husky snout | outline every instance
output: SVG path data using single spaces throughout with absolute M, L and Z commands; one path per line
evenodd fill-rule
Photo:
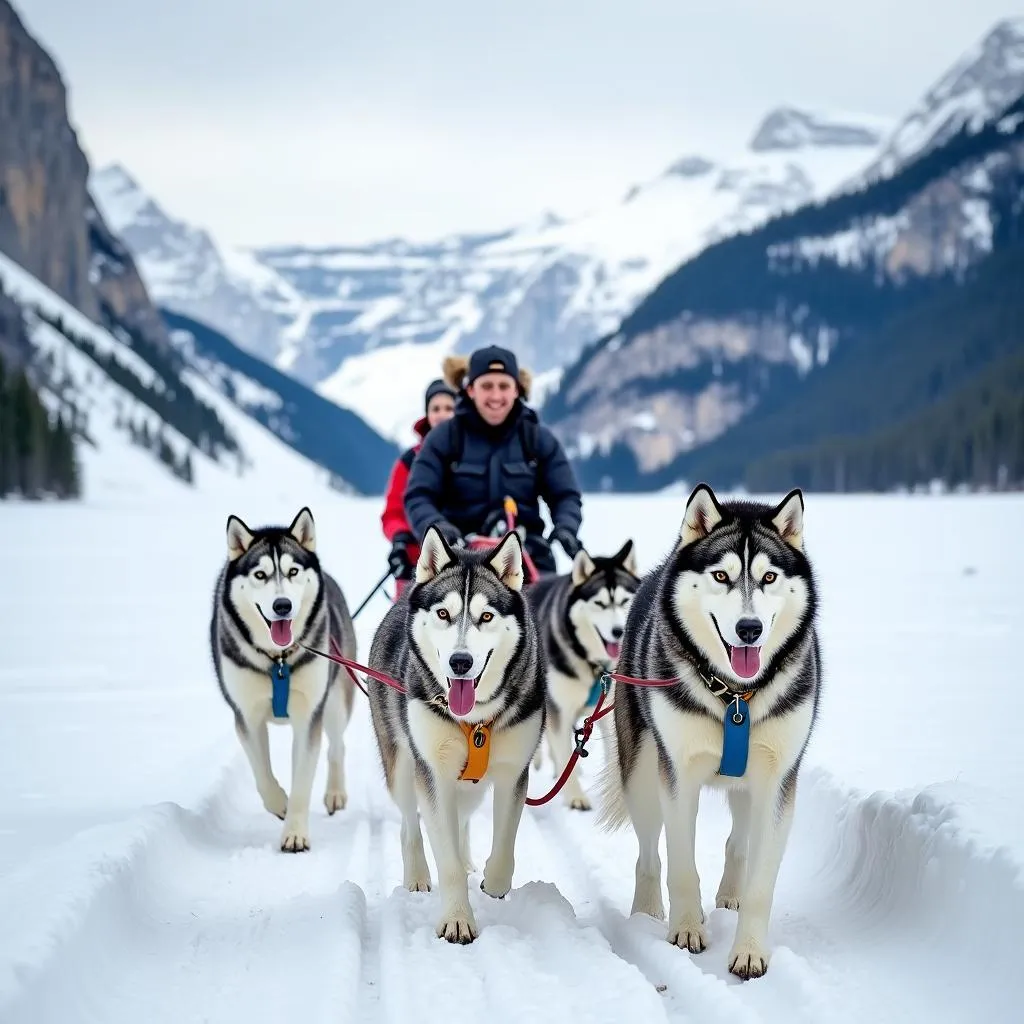
M 284 596 L 275 598 L 272 604 L 273 613 L 282 618 L 290 617 L 292 610 L 292 603 L 290 599 Z
M 454 651 L 449 658 L 449 665 L 454 677 L 461 678 L 468 676 L 473 666 L 474 659 L 471 653 L 467 651 Z
M 742 618 L 737 622 L 735 627 L 736 635 L 744 645 L 752 645 L 756 643 L 761 636 L 763 631 L 763 624 L 759 618 Z

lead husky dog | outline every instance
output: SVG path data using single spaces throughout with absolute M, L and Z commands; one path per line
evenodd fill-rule
M 619 684 L 614 714 L 616 757 L 610 759 L 600 779 L 605 803 L 598 821 L 610 830 L 632 821 L 639 845 L 632 912 L 664 919 L 658 839 L 665 823 L 669 895 L 668 940 L 697 954 L 707 945 L 694 846 L 698 799 L 703 786 L 725 787 L 733 822 L 715 906 L 738 910 L 737 930 L 728 960 L 730 972 L 745 979 L 764 975 L 769 963 L 767 932 L 776 881 L 791 825 L 799 768 L 818 713 L 820 666 L 815 621 L 817 601 L 811 566 L 803 548 L 803 497 L 795 489 L 776 507 L 749 502 L 719 502 L 710 487 L 701 483 L 688 499 L 677 545 L 661 566 L 645 577 L 630 610 L 617 668 L 620 673 L 650 680 L 677 678 L 679 684 L 661 689 Z M 744 769 L 723 754 L 724 730 L 735 726 L 740 732 L 730 735 L 730 746 L 749 727 L 749 756 Z
M 538 624 L 548 666 L 545 735 L 556 775 L 560 775 L 573 751 L 573 728 L 583 711 L 594 706 L 601 677 L 616 664 L 629 606 L 639 584 L 633 540 L 629 540 L 611 557 L 591 557 L 584 549 L 577 552 L 569 574 L 543 576 L 525 589 Z M 592 805 L 580 782 L 578 761 L 564 786 L 564 800 L 572 809 L 589 810 Z M 607 742 L 606 717 L 596 724 Z M 533 766 L 541 768 L 541 752 L 539 748 Z
M 344 734 L 351 712 L 353 696 L 352 678 L 335 663 L 302 649 L 301 643 L 325 650 L 331 636 L 348 659 L 356 657 L 356 639 L 352 620 L 340 587 L 321 567 L 316 551 L 314 520 L 308 508 L 303 508 L 289 527 L 267 527 L 251 531 L 237 515 L 227 519 L 227 559 L 217 582 L 210 629 L 211 652 L 221 693 L 234 713 L 236 732 L 249 761 L 265 809 L 284 820 L 281 849 L 294 853 L 309 849 L 309 804 L 324 728 L 328 737 L 328 772 L 324 801 L 329 815 L 345 807 L 347 801 L 344 771 Z M 267 721 L 292 725 L 292 773 L 290 794 L 286 794 L 272 773 Z M 288 673 L 286 717 L 274 716 L 272 671 Z
M 484 787 L 468 780 L 476 776 L 493 785 L 493 841 L 480 888 L 491 897 L 503 898 L 512 887 L 515 840 L 525 800 L 530 762 L 540 740 L 544 719 L 544 661 L 535 626 L 522 592 L 523 564 L 520 536 L 511 531 L 489 552 L 453 550 L 433 526 L 425 534 L 413 584 L 387 612 L 373 639 L 368 664 L 405 684 L 407 694 L 376 682 L 369 689 L 371 713 L 387 786 L 402 815 L 401 839 L 405 886 L 412 891 L 430 891 L 430 879 L 418 818 L 422 813 L 438 872 L 442 908 L 436 931 L 449 942 L 470 943 L 479 934 L 467 893 L 470 864 L 469 818 L 483 798 Z

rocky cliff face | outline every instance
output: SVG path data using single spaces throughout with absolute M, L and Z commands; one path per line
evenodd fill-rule
M 68 118 L 66 89 L 54 61 L 32 37 L 7 0 L 0 0 L 0 250 L 94 321 L 109 320 L 108 311 L 148 341 L 163 347 L 169 345 L 166 330 L 143 285 L 130 254 L 110 232 L 88 192 L 89 165 Z

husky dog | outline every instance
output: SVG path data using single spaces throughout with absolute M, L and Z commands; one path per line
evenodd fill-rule
M 617 668 L 620 673 L 648 680 L 678 679 L 677 685 L 655 688 L 619 683 L 614 714 L 616 754 L 602 772 L 603 807 L 598 822 L 611 830 L 631 821 L 639 840 L 632 911 L 664 919 L 658 838 L 665 824 L 669 896 L 668 941 L 697 954 L 707 945 L 694 847 L 698 799 L 703 785 L 726 788 L 732 820 L 716 907 L 738 910 L 737 930 L 728 960 L 730 972 L 746 980 L 765 974 L 769 961 L 767 934 L 776 881 L 791 826 L 799 767 L 818 714 L 820 663 L 815 621 L 817 600 L 812 568 L 803 549 L 804 505 L 801 491 L 793 490 L 775 507 L 752 502 L 719 502 L 709 486 L 700 483 L 688 499 L 677 545 L 663 563 L 644 578 L 629 613 Z
M 611 557 L 591 557 L 584 549 L 577 552 L 569 574 L 543 576 L 525 589 L 537 622 L 548 663 L 545 736 L 556 774 L 561 774 L 573 750 L 573 728 L 581 713 L 595 705 L 602 675 L 616 664 L 629 606 L 639 584 L 633 540 L 629 540 Z M 564 800 L 572 809 L 589 810 L 592 805 L 580 782 L 578 762 L 564 786 Z M 597 726 L 607 741 L 606 719 L 601 719 Z M 541 752 L 539 748 L 533 766 L 541 768 Z
M 497 546 L 486 551 L 453 550 L 435 527 L 427 529 L 416 568 L 415 582 L 387 612 L 373 639 L 368 665 L 404 683 L 406 694 L 376 682 L 369 689 L 371 713 L 387 786 L 402 815 L 401 839 L 405 887 L 413 891 L 430 891 L 430 879 L 419 822 L 422 812 L 439 877 L 441 914 L 435 931 L 449 942 L 470 943 L 479 933 L 468 898 L 468 873 L 474 869 L 470 859 L 469 818 L 484 796 L 478 781 L 493 783 L 493 841 L 480 888 L 491 897 L 502 898 L 511 890 L 514 867 L 514 845 L 524 805 L 531 759 L 540 741 L 544 720 L 544 659 L 535 624 L 523 595 L 523 554 L 518 533 L 508 532 Z
M 324 728 L 328 737 L 328 772 L 324 801 L 329 815 L 345 807 L 347 799 L 344 772 L 344 734 L 352 709 L 353 679 L 336 664 L 302 649 L 300 643 L 325 649 L 331 636 L 348 659 L 357 656 L 354 626 L 341 588 L 321 567 L 316 551 L 314 521 L 309 508 L 303 508 L 289 527 L 269 527 L 252 530 L 234 514 L 227 519 L 227 559 L 216 586 L 210 632 L 212 656 L 221 693 L 234 713 L 236 732 L 249 761 L 265 809 L 284 820 L 281 849 L 294 853 L 309 849 L 309 804 Z M 272 773 L 267 722 L 291 723 L 293 736 L 291 792 L 287 795 Z M 273 700 L 275 673 L 279 700 Z

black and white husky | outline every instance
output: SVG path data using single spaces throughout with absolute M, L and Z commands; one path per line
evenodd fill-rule
M 556 775 L 561 773 L 573 752 L 573 728 L 581 715 L 596 704 L 601 677 L 616 664 L 628 610 L 639 583 L 633 541 L 629 539 L 617 553 L 609 557 L 592 557 L 584 550 L 578 551 L 568 574 L 543 576 L 525 589 L 538 625 L 548 664 L 545 736 Z M 578 761 L 565 784 L 563 800 L 573 809 L 589 810 L 592 805 L 580 782 Z M 597 729 L 606 737 L 607 718 L 599 720 Z M 541 753 L 539 749 L 533 766 L 541 768 Z
M 321 567 L 316 551 L 314 520 L 308 508 L 303 508 L 289 527 L 268 527 L 252 530 L 234 514 L 227 519 L 227 559 L 216 584 L 210 631 L 211 651 L 220 690 L 234 714 L 237 735 L 248 758 L 265 809 L 284 820 L 281 848 L 292 853 L 309 849 L 309 807 L 323 729 L 328 735 L 328 773 L 324 801 L 329 815 L 346 806 L 344 733 L 351 713 L 353 694 L 352 678 L 335 663 L 304 650 L 301 643 L 325 650 L 332 636 L 346 658 L 356 657 L 356 639 L 352 620 L 340 586 Z M 287 795 L 273 774 L 270 760 L 268 722 L 292 724 L 292 787 Z
M 651 681 L 678 678 L 678 684 L 655 688 L 617 682 L 614 718 L 615 754 L 602 773 L 603 806 L 598 821 L 611 830 L 631 821 L 639 842 L 632 912 L 664 918 L 658 838 L 665 824 L 669 905 L 668 941 L 698 954 L 707 944 L 694 846 L 698 799 L 703 786 L 725 787 L 733 821 L 715 906 L 738 910 L 737 930 L 728 960 L 730 971 L 744 979 L 764 975 L 769 963 L 768 928 L 776 882 L 791 825 L 799 768 L 818 713 L 820 666 L 815 621 L 817 601 L 812 568 L 803 547 L 804 505 L 801 491 L 795 489 L 776 507 L 750 502 L 719 502 L 709 486 L 700 484 L 688 499 L 677 546 L 660 566 L 645 577 L 630 610 L 616 673 Z
M 438 871 L 441 909 L 436 933 L 450 942 L 469 943 L 479 934 L 467 893 L 470 870 L 469 818 L 484 796 L 484 784 L 493 785 L 493 847 L 484 867 L 481 889 L 494 898 L 504 897 L 512 887 L 515 841 L 525 801 L 530 762 L 540 741 L 544 719 L 544 661 L 535 624 L 523 595 L 523 559 L 519 535 L 510 531 L 496 547 L 484 552 L 452 549 L 433 526 L 425 534 L 413 584 L 387 612 L 372 641 L 368 666 L 405 684 L 406 693 L 373 681 L 369 690 L 372 719 L 387 786 L 402 815 L 401 839 L 405 886 L 412 891 L 430 891 L 430 878 L 418 819 L 422 814 Z

